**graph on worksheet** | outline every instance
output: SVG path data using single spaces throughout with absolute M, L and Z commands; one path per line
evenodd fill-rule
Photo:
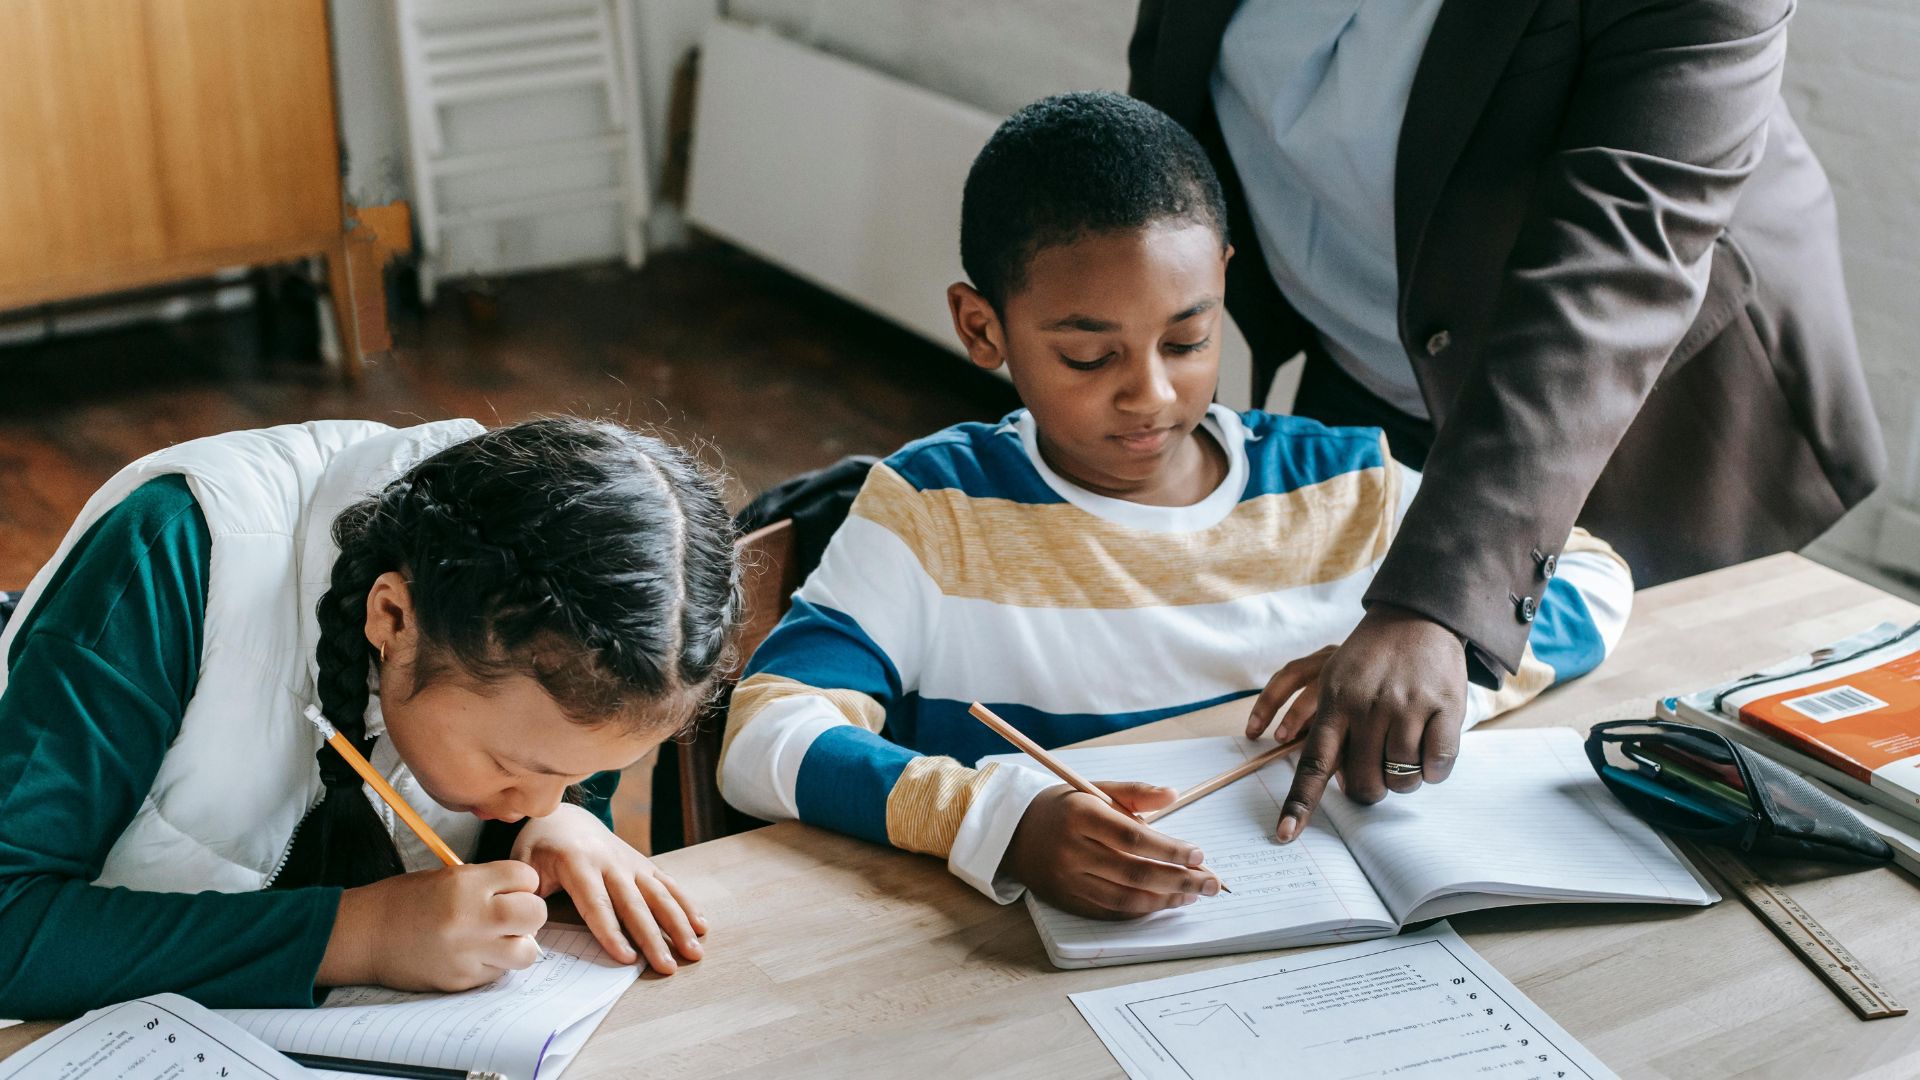
M 1133 1080 L 1224 1080 L 1279 1075 L 1340 1077 L 1349 1080 L 1391 1076 L 1427 1080 L 1467 1075 L 1502 1080 L 1592 1080 L 1613 1075 L 1443 924 L 1415 936 L 1293 954 L 1267 961 L 1074 995 L 1075 1003 Z

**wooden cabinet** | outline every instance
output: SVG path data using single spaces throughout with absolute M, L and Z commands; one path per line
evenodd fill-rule
M 0 0 L 0 310 L 165 282 L 230 267 L 326 256 L 350 372 L 357 366 L 357 344 L 348 290 L 340 174 L 325 0 Z

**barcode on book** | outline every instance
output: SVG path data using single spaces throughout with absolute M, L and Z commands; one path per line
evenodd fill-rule
M 1822 724 L 1887 707 L 1887 703 L 1850 685 L 1842 685 L 1821 692 L 1783 701 L 1784 706 Z

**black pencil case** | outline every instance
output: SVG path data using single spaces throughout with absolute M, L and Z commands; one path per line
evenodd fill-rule
M 1607 722 L 1593 727 L 1585 743 L 1587 757 L 1613 794 L 1638 816 L 1661 829 L 1680 836 L 1741 851 L 1814 860 L 1872 865 L 1890 862 L 1893 853 L 1887 842 L 1833 798 L 1789 769 L 1707 728 L 1677 722 L 1654 719 Z

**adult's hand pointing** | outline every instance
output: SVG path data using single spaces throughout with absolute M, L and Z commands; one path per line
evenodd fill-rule
M 1281 842 L 1291 841 L 1305 827 L 1334 774 L 1341 775 L 1343 793 L 1361 803 L 1376 803 L 1390 791 L 1404 793 L 1447 779 L 1457 755 L 1466 697 L 1465 643 L 1449 629 L 1414 612 L 1376 603 L 1343 644 L 1322 660 L 1320 653 L 1284 667 L 1258 701 L 1248 731 L 1256 735 L 1255 720 L 1269 719 L 1293 689 L 1312 686 L 1302 667 L 1318 666 L 1317 700 L 1294 779 L 1275 832 Z M 1283 722 L 1276 736 L 1285 739 L 1293 725 Z

